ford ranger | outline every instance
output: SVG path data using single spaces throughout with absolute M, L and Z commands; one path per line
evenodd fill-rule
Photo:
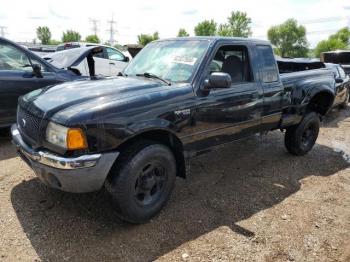
M 69 82 L 36 90 L 20 98 L 17 115 L 17 122 L 11 129 L 14 143 L 22 159 L 26 161 L 43 183 L 51 187 L 65 191 L 79 193 L 95 191 L 105 187 L 114 201 L 116 210 L 121 218 L 132 223 L 144 223 L 157 214 L 166 203 L 173 189 L 176 176 L 186 178 L 186 160 L 226 143 L 258 133 L 279 129 L 285 132 L 285 147 L 293 155 L 300 156 L 310 152 L 318 136 L 320 122 L 333 103 L 335 81 L 332 73 L 328 68 L 280 74 L 271 46 L 268 42 L 254 39 L 211 37 L 189 37 L 155 41 L 146 46 L 117 78 Z

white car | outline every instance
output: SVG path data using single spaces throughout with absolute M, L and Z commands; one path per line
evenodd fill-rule
M 116 76 L 119 72 L 123 71 L 128 64 L 131 58 L 130 55 L 110 46 L 88 43 L 72 42 L 58 45 L 54 54 L 50 54 L 45 56 L 50 58 L 55 57 L 55 54 L 62 53 L 69 55 L 76 53 L 72 50 L 87 47 L 100 47 L 101 51 L 92 55 L 95 63 L 95 75 L 108 76 Z M 89 68 L 88 63 L 86 58 L 79 65 L 75 66 L 80 72 L 84 76 L 89 76 Z

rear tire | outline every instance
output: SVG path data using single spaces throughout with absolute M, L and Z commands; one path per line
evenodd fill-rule
M 151 141 L 138 141 L 127 148 L 120 156 L 113 167 L 110 174 L 105 183 L 105 187 L 112 197 L 118 214 L 122 220 L 132 223 L 145 223 L 157 214 L 158 214 L 169 199 L 175 183 L 176 173 L 176 163 L 174 155 L 168 147 Z
M 299 125 L 290 127 L 286 130 L 285 139 L 285 146 L 289 153 L 297 156 L 301 156 L 307 154 L 313 147 L 317 139 L 319 132 L 319 128 L 320 122 L 318 114 L 314 112 L 310 112 L 305 115 L 303 119 Z

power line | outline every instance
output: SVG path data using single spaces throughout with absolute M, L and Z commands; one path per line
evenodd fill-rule
M 3 37 L 5 37 L 6 32 L 5 32 L 7 28 L 8 27 L 2 26 L 0 26 L 0 35 Z
M 110 36 L 109 43 L 110 45 L 114 45 L 115 41 L 114 36 L 117 31 L 114 27 L 116 25 L 116 21 L 114 21 L 114 18 L 112 14 L 112 19 L 106 22 L 109 24 L 109 29 L 107 31 L 109 32 Z
M 89 18 L 89 20 L 92 25 L 91 29 L 94 35 L 97 35 L 98 33 L 98 26 L 99 20 L 97 19 Z

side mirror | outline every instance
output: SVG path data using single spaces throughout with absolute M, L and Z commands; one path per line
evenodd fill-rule
M 43 76 L 41 70 L 41 66 L 38 64 L 34 64 L 32 65 L 33 71 L 33 75 L 37 77 L 38 78 L 43 78 Z
M 125 62 L 129 62 L 130 61 L 129 57 L 125 56 L 124 61 Z
M 344 82 L 343 79 L 339 78 L 336 78 L 335 81 L 337 83 L 343 83 Z
M 232 83 L 231 77 L 229 74 L 221 72 L 215 72 L 211 74 L 207 80 L 205 80 L 204 85 L 204 89 L 207 90 L 214 88 L 230 88 Z

